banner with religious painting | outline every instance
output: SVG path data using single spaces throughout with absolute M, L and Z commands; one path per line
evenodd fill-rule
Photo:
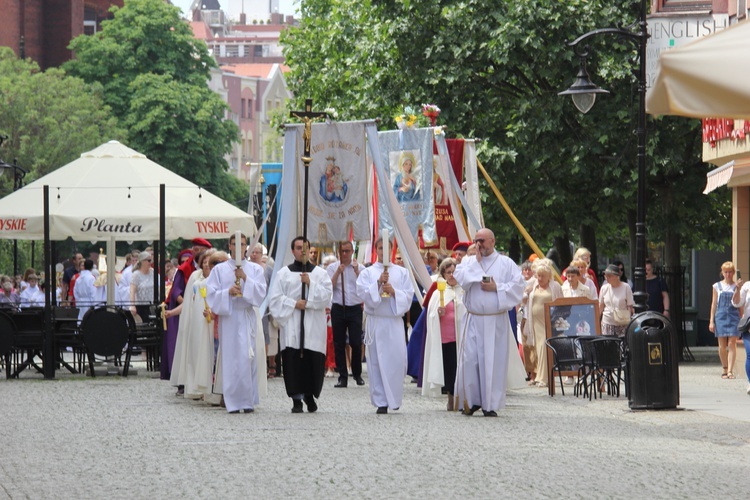
M 377 132 L 382 163 L 389 180 L 389 187 L 394 193 L 400 209 L 415 240 L 421 239 L 426 245 L 434 245 L 437 241 L 432 184 L 433 186 L 432 147 L 433 129 L 429 128 Z M 379 227 L 392 230 L 393 226 L 392 218 L 382 196 L 379 196 Z M 380 183 L 377 190 L 382 190 Z
M 348 240 L 358 241 L 369 240 L 369 210 L 367 188 L 368 177 L 367 172 L 364 122 L 340 122 L 338 123 L 317 123 L 312 125 L 311 142 L 311 157 L 308 186 L 308 217 L 307 234 L 310 241 L 316 243 L 329 243 Z M 304 180 L 304 167 L 302 162 L 298 161 L 300 191 L 300 199 L 304 188 L 300 185 Z M 297 146 L 301 152 L 301 140 Z

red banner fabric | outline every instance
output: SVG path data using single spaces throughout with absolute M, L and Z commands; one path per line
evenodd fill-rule
M 435 219 L 438 244 L 428 248 L 437 248 L 442 254 L 447 256 L 451 254 L 453 245 L 458 242 L 458 237 L 453 214 L 449 203 L 446 189 L 450 183 L 450 179 L 442 179 L 437 172 L 437 166 L 438 158 L 437 145 L 433 143 L 434 164 L 433 181 L 433 198 L 435 202 Z M 453 171 L 460 184 L 463 180 L 463 161 L 464 139 L 447 139 L 446 142 Z

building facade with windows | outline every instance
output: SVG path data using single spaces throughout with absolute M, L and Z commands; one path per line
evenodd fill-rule
M 0 46 L 9 46 L 19 57 L 30 58 L 37 62 L 42 70 L 59 66 L 72 58 L 72 52 L 66 48 L 72 39 L 84 33 L 93 34 L 101 28 L 101 22 L 110 17 L 109 8 L 114 5 L 122 7 L 124 0 L 0 0 Z

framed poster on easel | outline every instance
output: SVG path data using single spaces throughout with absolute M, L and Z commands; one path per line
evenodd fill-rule
M 599 307 L 599 302 L 582 297 L 576 298 L 562 298 L 545 304 L 546 337 L 549 338 L 561 335 L 572 337 L 590 336 L 601 335 L 601 329 Z M 555 395 L 555 378 L 552 370 L 553 362 L 553 352 L 547 347 L 547 361 L 550 373 L 549 375 L 548 392 L 551 397 Z M 563 371 L 562 376 L 575 376 L 578 372 L 572 371 Z

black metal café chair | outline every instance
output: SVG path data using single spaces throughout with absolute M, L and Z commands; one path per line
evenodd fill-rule
M 598 390 L 600 397 L 606 387 L 607 394 L 619 397 L 620 393 L 620 385 L 622 381 L 621 340 L 616 337 L 597 337 L 580 342 L 583 352 L 584 382 L 584 397 L 587 392 L 590 400 L 592 396 L 596 399 Z
M 13 337 L 13 345 L 10 358 L 12 371 L 8 378 L 18 378 L 21 372 L 27 368 L 33 368 L 40 373 L 44 373 L 41 365 L 37 363 L 37 358 L 41 361 L 44 344 L 45 326 L 43 308 L 31 307 L 5 313 L 12 319 L 15 327 Z
M 13 349 L 13 344 L 15 332 L 15 324 L 9 315 L 4 312 L 0 312 L 0 357 L 2 357 L 6 373 L 6 378 L 11 378 L 11 353 Z
M 114 306 L 102 306 L 89 309 L 83 317 L 80 327 L 80 331 L 86 348 L 91 376 L 95 377 L 94 366 L 94 356 L 97 355 L 106 357 L 111 356 L 115 357 L 121 354 L 129 338 L 130 334 L 127 317 L 121 308 Z
M 70 371 L 74 373 L 83 373 L 85 365 L 86 351 L 82 336 L 79 331 L 78 324 L 78 319 L 79 309 L 76 307 L 67 307 L 57 306 L 53 308 L 53 317 L 54 333 L 57 347 L 59 351 L 59 362 Z M 72 366 L 67 363 L 64 358 L 64 354 L 69 348 L 72 352 L 73 358 L 73 362 Z
M 553 362 L 550 373 L 550 381 L 554 384 L 554 375 L 556 371 L 559 377 L 562 395 L 564 396 L 564 386 L 562 376 L 563 372 L 577 372 L 578 378 L 574 387 L 574 395 L 578 395 L 580 385 L 583 361 L 580 349 L 576 337 L 562 335 L 546 339 L 546 344 L 553 354 Z
M 157 310 L 155 306 L 150 306 L 150 318 L 141 318 L 145 321 L 136 324 L 135 318 L 129 310 L 125 309 L 123 311 L 127 320 L 129 331 L 129 335 L 128 346 L 125 353 L 125 359 L 123 371 L 123 376 L 127 376 L 130 366 L 130 361 L 133 354 L 133 349 L 137 347 L 141 349 L 146 355 L 146 369 L 149 371 L 155 371 L 160 369 L 160 362 L 163 334 L 161 325 L 158 324 L 159 319 L 156 314 Z

